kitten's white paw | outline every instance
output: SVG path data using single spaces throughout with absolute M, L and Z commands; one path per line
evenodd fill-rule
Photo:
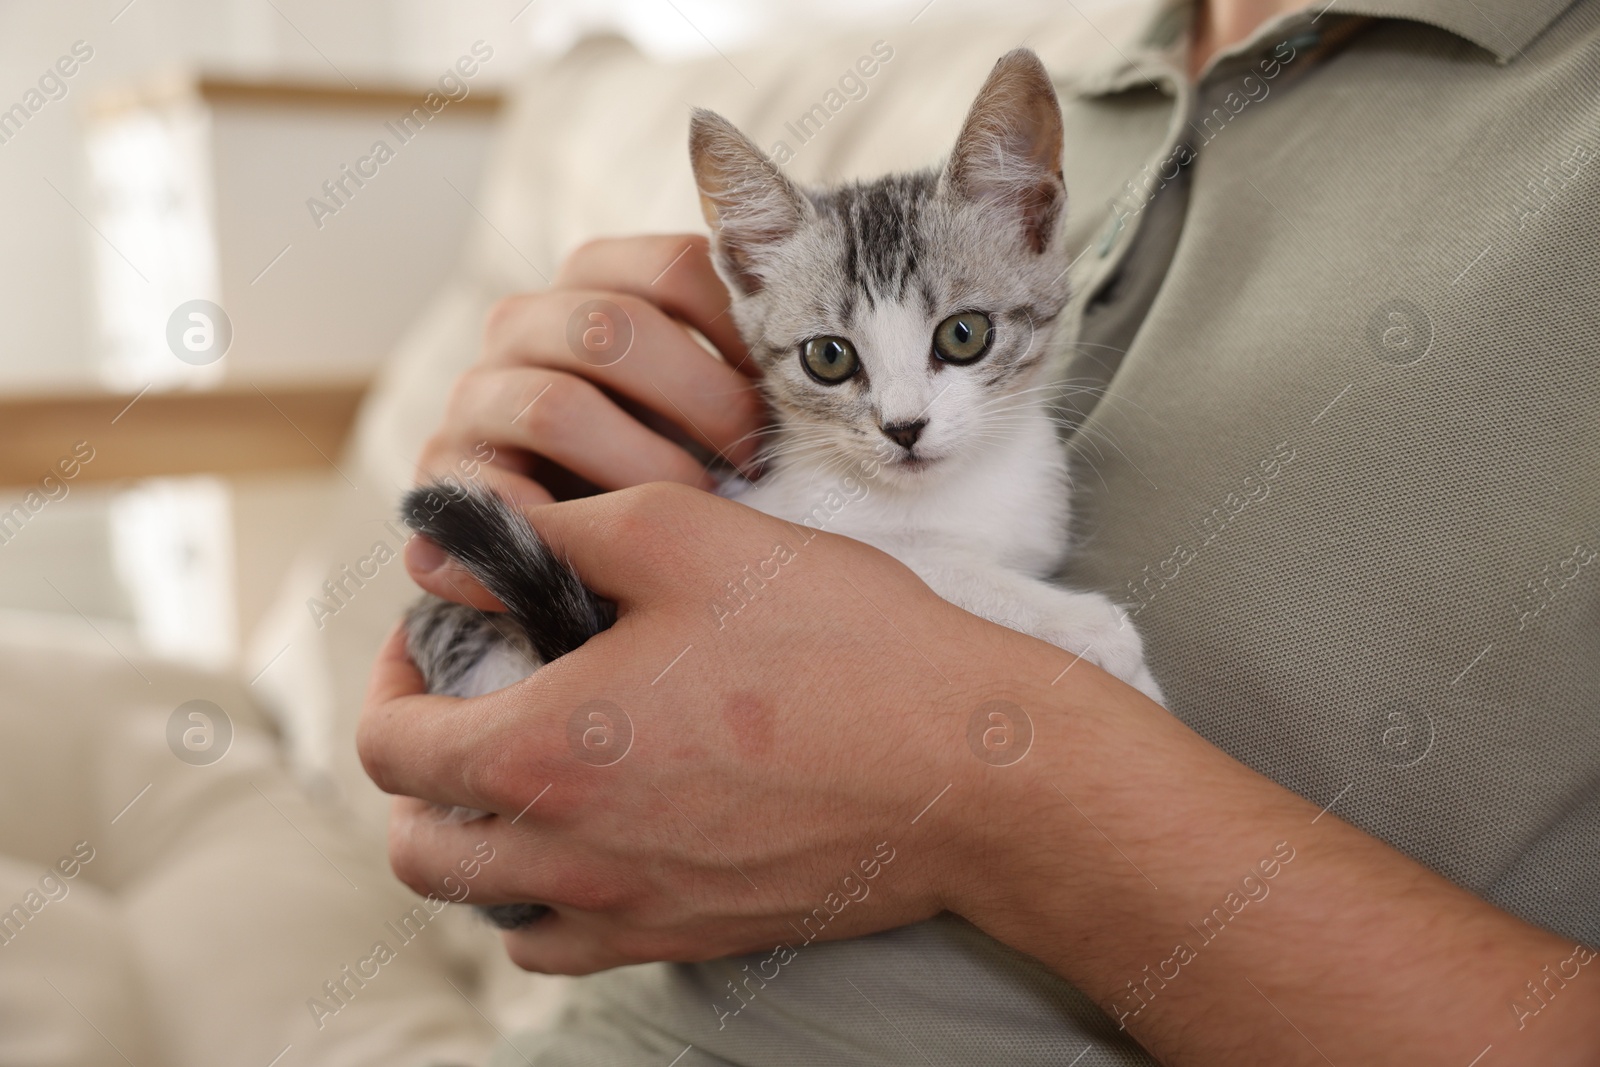
M 1103 594 L 1069 591 L 1046 581 L 1021 575 L 986 561 L 962 560 L 954 566 L 946 559 L 922 557 L 914 568 L 939 595 L 975 614 L 1046 641 L 1087 660 L 1164 705 L 1163 693 L 1145 662 L 1142 636 L 1128 615 Z
M 1134 678 L 1128 679 L 1130 685 L 1137 689 L 1158 704 L 1165 707 L 1166 703 L 1162 689 L 1146 665 L 1141 664 L 1140 669 Z
M 1057 614 L 1037 636 L 1078 655 L 1140 691 L 1158 703 L 1164 704 L 1164 695 L 1145 661 L 1142 636 L 1124 612 L 1103 595 L 1086 593 L 1069 593 L 1066 610 Z

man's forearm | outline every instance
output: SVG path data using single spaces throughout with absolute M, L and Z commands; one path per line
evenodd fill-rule
M 1507 1064 L 1600 1064 L 1600 959 L 1588 950 L 1507 915 L 1228 757 L 1135 692 L 1079 665 L 1060 685 L 1018 689 L 1011 695 L 1034 719 L 1034 749 L 1016 766 L 986 769 L 973 801 L 987 816 L 986 840 L 974 850 L 971 881 L 957 890 L 956 909 L 993 936 L 1039 959 L 1087 992 L 1165 1064 Z M 1043 666 L 1059 657 L 1027 651 L 1011 677 L 1052 676 Z

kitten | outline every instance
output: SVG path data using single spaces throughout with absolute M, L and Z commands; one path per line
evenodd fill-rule
M 692 117 L 690 151 L 719 273 L 733 296 L 732 314 L 763 372 L 761 384 L 777 421 L 760 480 L 731 479 L 723 493 L 763 512 L 872 543 L 909 566 L 942 597 L 974 613 L 1078 653 L 1159 701 L 1162 693 L 1145 664 L 1139 634 L 1107 597 L 1060 588 L 1049 581 L 1068 547 L 1070 508 L 1067 464 L 1044 386 L 1054 326 L 1068 299 L 1060 109 L 1047 73 L 1033 52 L 1021 48 L 1001 58 L 973 104 L 945 167 L 818 191 L 797 188 L 730 122 L 704 109 Z M 436 488 L 417 490 L 407 502 L 406 520 L 459 560 L 510 609 L 504 619 L 430 597 L 408 618 L 409 649 L 433 691 L 468 697 L 510 685 L 612 623 L 614 615 L 540 540 L 520 513 L 487 495 Z M 484 909 L 507 928 L 535 920 L 547 910 L 536 904 Z

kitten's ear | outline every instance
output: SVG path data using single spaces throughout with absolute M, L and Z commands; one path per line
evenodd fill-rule
M 1063 128 L 1059 104 L 1048 73 L 1034 51 L 1021 47 L 1003 56 L 996 64 L 971 107 L 942 179 L 950 192 L 975 202 L 1000 204 L 1015 213 L 1027 245 L 1038 254 L 1051 244 L 1067 198 L 1061 167 Z
M 814 210 L 806 198 L 756 146 L 725 118 L 706 109 L 696 109 L 692 118 L 689 142 L 691 160 L 699 191 L 703 213 L 714 235 L 714 246 L 722 266 L 746 296 L 764 288 L 760 262 L 763 251 L 792 235 Z

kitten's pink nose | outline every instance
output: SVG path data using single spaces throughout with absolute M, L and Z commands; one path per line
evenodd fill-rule
M 880 429 L 886 436 L 899 445 L 909 451 L 914 447 L 927 423 L 926 418 L 914 421 L 898 423 L 881 424 Z

